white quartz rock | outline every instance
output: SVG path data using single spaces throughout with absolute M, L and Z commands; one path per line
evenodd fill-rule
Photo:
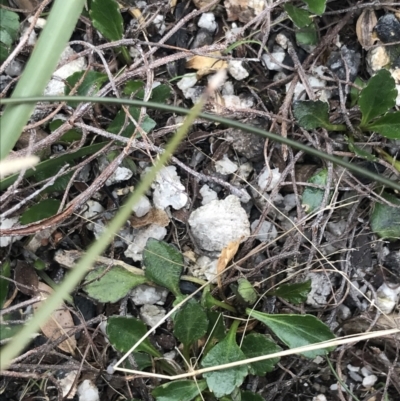
M 122 166 L 118 166 L 115 170 L 110 176 L 107 180 L 105 184 L 108 186 L 112 185 L 116 183 L 130 179 L 132 177 L 133 173 L 130 169 Z M 109 164 L 110 163 L 105 156 L 101 156 L 98 158 L 99 166 L 100 170 L 104 170 Z
M 238 165 L 230 160 L 226 154 L 224 154 L 223 158 L 215 162 L 215 168 L 217 172 L 224 175 L 228 175 L 233 173 L 238 169 Z
M 18 217 L 2 218 L 0 216 L 0 228 L 3 229 L 7 229 L 12 227 L 17 224 L 19 220 Z M 0 236 L 0 247 L 7 247 L 12 241 L 16 241 L 22 238 L 22 236 L 12 236 L 14 237 L 6 236 Z
M 130 297 L 135 305 L 154 304 L 162 305 L 165 303 L 168 293 L 168 291 L 164 288 L 159 287 L 155 287 L 143 284 L 133 288 L 130 292 Z
M 377 306 L 383 313 L 388 314 L 392 312 L 398 301 L 400 292 L 400 287 L 393 284 L 391 286 L 384 282 L 378 289 L 376 293 L 377 296 L 376 301 Z
M 84 71 L 87 67 L 87 63 L 85 58 L 80 57 L 62 66 L 56 70 L 53 74 L 53 79 L 51 79 L 44 92 L 44 95 L 49 96 L 64 96 L 65 83 L 62 81 L 64 80 L 73 74 L 79 71 Z M 63 52 L 61 56 L 59 61 L 59 65 L 77 53 L 68 45 Z
M 154 327 L 158 323 L 165 317 L 166 313 L 166 311 L 162 308 L 155 305 L 151 305 L 145 304 L 147 305 L 143 305 L 140 309 L 140 316 L 144 322 L 146 324 L 151 327 Z
M 281 71 L 283 70 L 283 66 L 282 68 L 279 64 L 275 63 L 278 62 L 282 64 L 285 57 L 285 52 L 282 48 L 278 47 L 276 50 L 271 53 L 270 54 L 266 53 L 262 55 L 262 60 L 268 70 Z
M 197 81 L 197 79 L 196 74 L 194 74 L 190 73 L 183 76 L 181 80 L 177 83 L 178 88 L 182 90 L 182 92 L 184 92 L 188 90 L 186 89 L 192 88 L 196 85 Z
M 231 76 L 237 80 L 242 80 L 248 77 L 249 75 L 248 71 L 243 67 L 242 62 L 241 60 L 230 60 L 228 64 L 228 71 Z
M 266 167 L 262 171 L 258 178 L 258 185 L 260 189 L 264 192 L 264 191 L 268 192 L 272 191 L 278 182 L 279 182 L 281 175 L 278 168 L 272 169 Z
M 92 200 L 88 200 L 86 204 L 88 208 L 83 212 L 83 216 L 86 220 L 90 221 L 96 216 L 105 211 L 104 207 L 98 202 Z M 105 225 L 101 219 L 96 219 L 96 221 L 91 222 L 87 224 L 87 229 L 93 232 L 97 240 L 103 232 Z
M 100 400 L 99 396 L 99 392 L 97 388 L 93 383 L 92 381 L 88 380 L 84 380 L 78 387 L 78 391 L 79 401 L 98 401 Z
M 217 193 L 211 189 L 206 184 L 202 186 L 199 191 L 202 197 L 202 205 L 204 205 L 210 202 L 218 199 Z
M 246 238 L 250 235 L 250 224 L 246 212 L 242 207 L 238 198 L 233 195 L 229 195 L 226 199 L 213 201 L 197 209 L 191 213 L 188 221 L 193 235 L 199 247 L 208 251 L 215 251 L 219 252 L 231 242 Z
M 167 233 L 167 231 L 165 227 L 158 226 L 157 224 L 152 224 L 144 228 L 135 229 L 133 233 L 133 240 L 125 251 L 124 253 L 126 257 L 132 258 L 135 261 L 141 261 L 143 251 L 149 238 L 153 238 L 159 240 L 164 239 Z
M 215 15 L 212 13 L 203 13 L 200 18 L 197 25 L 201 28 L 203 28 L 209 31 L 210 32 L 215 32 L 218 26 L 215 20 Z
M 182 184 L 174 166 L 166 166 L 158 174 L 152 185 L 154 190 L 153 197 L 153 201 L 156 208 L 160 209 L 164 209 L 169 206 L 171 206 L 176 210 L 183 208 L 186 204 L 188 200 L 188 196 L 185 191 L 185 188 Z
M 139 199 L 139 200 L 132 208 L 132 210 L 135 214 L 139 218 L 144 216 L 149 212 L 151 208 L 151 204 L 148 198 L 144 195 Z

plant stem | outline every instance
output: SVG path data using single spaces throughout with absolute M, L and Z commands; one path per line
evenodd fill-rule
M 320 151 L 310 146 L 270 132 L 262 130 L 253 126 L 206 113 L 199 113 L 198 117 L 230 127 L 239 129 L 249 133 L 252 133 L 289 146 L 296 149 L 343 167 L 352 172 L 368 178 L 387 187 L 400 191 L 400 184 L 385 177 L 371 172 L 361 167 L 346 161 L 340 158 Z M 37 97 L 14 99 L 0 99 L 0 104 L 12 104 L 28 102 L 33 102 L 33 103 L 46 101 L 53 102 L 68 101 L 93 102 L 109 104 L 123 104 L 131 106 L 146 107 L 185 115 L 190 113 L 190 110 L 165 104 L 136 100 L 109 98 L 77 96 L 47 97 Z

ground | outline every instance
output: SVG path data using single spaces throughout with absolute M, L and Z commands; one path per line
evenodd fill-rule
M 111 345 L 105 322 L 111 317 L 137 317 L 151 328 L 173 308 L 176 296 L 192 293 L 209 280 L 213 297 L 236 312 L 224 310 L 226 328 L 231 326 L 230 316 L 246 318 L 245 310 L 256 302 L 244 298 L 237 284 L 248 282 L 258 301 L 256 310 L 273 315 L 313 315 L 337 337 L 398 327 L 398 305 L 400 278 L 400 234 L 385 236 L 376 215 L 387 206 L 392 210 L 385 227 L 395 225 L 399 217 L 397 192 L 377 182 L 307 152 L 307 148 L 317 149 L 399 183 L 398 161 L 400 132 L 390 138 L 358 129 L 362 115 L 357 99 L 359 91 L 376 71 L 378 42 L 374 28 L 379 18 L 398 21 L 398 3 L 378 4 L 349 1 L 329 1 L 320 16 L 304 7 L 306 2 L 280 2 L 240 0 L 140 1 L 127 0 L 122 4 L 123 41 L 109 40 L 99 34 L 93 13 L 84 10 L 51 83 L 46 87 L 45 95 L 79 94 L 148 100 L 189 109 L 207 92 L 204 110 L 212 116 L 219 116 L 283 136 L 307 146 L 302 150 L 198 116 L 171 159 L 133 209 L 130 217 L 96 263 L 97 271 L 79 283 L 51 325 L 47 323 L 5 372 L 1 372 L 0 400 L 66 399 L 89 400 L 86 386 L 101 400 L 153 400 L 152 390 L 166 381 L 111 370 L 122 354 Z M 99 236 L 159 157 L 172 136 L 181 127 L 184 117 L 173 111 L 102 104 L 40 103 L 11 155 L 37 154 L 43 163 L 34 172 L 0 182 L 2 219 L 0 245 L 3 333 L 25 322 L 38 309 L 40 297 L 54 289 Z M 329 354 L 332 370 L 324 357 L 308 358 L 297 354 L 282 357 L 267 374 L 247 374 L 239 389 L 257 394 L 264 400 L 397 400 L 400 394 L 399 334 L 341 345 Z M 152 276 L 150 281 L 168 288 L 140 283 L 152 243 L 172 246 L 164 249 L 170 259 L 182 257 L 179 289 L 165 285 L 165 278 Z M 160 355 L 169 353 L 175 372 L 186 368 L 177 349 L 186 354 L 170 316 L 150 336 L 151 345 Z M 344 132 L 299 124 L 295 101 L 313 100 L 329 106 L 329 124 L 344 124 Z M 9 96 L 34 46 L 28 40 L 1 74 L 1 97 Z M 14 2 L 21 20 L 21 33 L 31 24 L 24 19 L 44 17 L 35 12 L 39 2 Z M 273 331 L 251 319 L 249 331 L 270 335 L 283 350 L 287 343 Z M 270 292 L 284 285 L 305 283 L 306 293 L 296 290 L 294 295 Z M 210 88 L 209 78 L 226 69 L 218 89 Z M 397 54 L 387 56 L 386 64 L 395 79 Z M 166 372 L 153 361 L 143 371 Z M 204 345 L 204 337 L 191 348 L 197 356 Z M 55 334 L 61 325 L 70 337 Z M 204 399 L 216 399 L 205 390 Z M 40 33 L 41 27 L 32 25 L 33 32 Z M 304 26 L 295 18 L 306 18 Z M 69 384 L 64 379 L 71 371 Z

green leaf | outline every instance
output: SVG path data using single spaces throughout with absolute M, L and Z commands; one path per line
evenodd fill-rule
M 199 380 L 195 381 L 191 380 L 179 380 L 166 383 L 154 389 L 152 392 L 153 397 L 155 397 L 156 401 L 190 401 L 207 388 L 207 384 L 205 380 Z
M 299 304 L 305 302 L 309 293 L 311 289 L 311 280 L 307 280 L 309 281 L 299 283 L 289 284 L 282 284 L 276 289 L 272 291 L 267 294 L 269 296 L 277 296 L 285 299 L 294 304 Z
M 75 141 L 79 140 L 82 138 L 82 134 L 75 129 L 70 129 L 72 130 L 68 130 L 65 134 L 61 135 L 63 136 L 57 141 L 61 143 L 64 142 L 71 143 Z M 49 127 L 51 131 L 52 132 L 53 132 L 62 125 L 65 121 L 60 119 L 56 119 L 49 123 Z
M 8 10 L 2 9 L 1 8 L 0 17 L 0 25 L 1 29 L 7 32 L 7 33 L 10 37 L 12 42 L 16 40 L 18 35 L 19 25 L 19 15 L 16 13 Z
M 134 97 L 138 99 L 143 100 L 144 96 L 144 87 L 145 85 L 143 81 L 136 81 L 132 80 L 127 82 L 125 87 L 123 91 L 124 94 L 130 96 L 134 93 Z M 151 101 L 159 103 L 163 103 L 170 97 L 171 91 L 170 87 L 167 85 L 161 84 L 152 89 L 152 92 L 150 98 Z
M 326 4 L 326 0 L 303 0 L 303 2 L 307 4 L 309 10 L 313 13 L 318 14 L 316 15 L 321 15 L 325 12 Z
M 2 308 L 7 298 L 8 294 L 9 285 L 9 281 L 4 278 L 10 278 L 10 263 L 7 259 L 0 267 L 0 279 L 0 309 Z
M 354 144 L 354 140 L 352 136 L 349 136 L 347 139 L 349 150 L 353 152 L 359 157 L 365 159 L 369 161 L 376 161 L 379 159 L 376 157 L 372 154 L 362 149 Z
M 270 328 L 278 338 L 290 348 L 295 348 L 313 344 L 334 339 L 334 335 L 325 324 L 312 315 L 301 315 L 281 314 L 271 315 L 249 309 L 246 309 L 246 313 L 251 317 L 260 321 Z M 336 347 L 329 347 L 327 348 L 304 352 L 301 354 L 309 358 L 314 358 L 319 355 L 324 355 L 328 352 L 333 350 Z
M 245 278 L 241 278 L 239 279 L 238 280 L 238 292 L 239 294 L 245 302 L 251 305 L 252 305 L 257 301 L 257 297 L 258 295 L 251 283 L 246 279 Z
M 143 254 L 143 263 L 145 267 L 145 276 L 150 280 L 159 285 L 167 288 L 176 296 L 182 295 L 179 286 L 180 277 L 182 273 L 184 262 L 182 254 L 174 247 L 165 242 L 150 238 L 147 242 Z
M 70 76 L 66 80 L 67 84 L 65 87 L 65 95 L 69 95 L 71 91 L 80 80 L 84 77 L 82 81 L 76 91 L 75 94 L 79 96 L 89 96 L 95 94 L 108 79 L 108 77 L 106 74 L 90 70 L 91 71 L 80 71 L 76 72 Z M 67 103 L 72 107 L 76 107 L 80 102 L 76 102 L 72 101 Z
M 302 205 L 307 213 L 312 213 L 317 210 L 318 210 L 321 204 L 326 190 L 317 188 L 310 187 L 306 187 L 302 195 Z M 310 183 L 322 186 L 323 188 L 327 183 L 328 173 L 327 169 L 323 169 L 312 176 L 308 181 Z
M 23 213 L 20 219 L 21 224 L 25 225 L 31 223 L 50 217 L 56 214 L 61 203 L 59 200 L 53 199 L 47 199 L 38 203 L 27 210 Z
M 375 121 L 367 126 L 367 130 L 374 131 L 387 138 L 394 139 L 400 139 L 400 111 L 396 111 L 398 112 L 389 113 Z
M 2 62 L 6 60 L 10 53 L 10 49 L 4 44 L 0 42 L 0 62 Z
M 314 22 L 309 25 L 305 27 L 301 28 L 295 32 L 295 34 L 296 40 L 298 44 L 307 45 L 316 45 L 318 42 L 318 34 Z
M 24 177 L 28 178 L 33 176 L 38 181 L 45 178 L 41 178 L 43 177 L 48 178 L 53 176 L 55 171 L 57 171 L 63 166 L 68 163 L 81 157 L 86 155 L 93 154 L 102 148 L 110 142 L 102 142 L 96 144 L 84 147 L 80 149 L 73 153 L 62 155 L 54 159 L 50 159 L 40 163 L 34 167 L 36 169 L 30 169 L 25 173 Z M 15 174 L 0 181 L 0 190 L 4 190 L 10 185 L 14 183 L 18 177 L 19 174 Z M 39 179 L 39 174 L 42 174 Z
M 132 317 L 112 316 L 108 318 L 106 329 L 106 332 L 110 342 L 116 350 L 122 353 L 128 352 L 136 342 L 138 342 L 147 332 L 146 325 L 140 320 Z M 136 351 L 146 353 L 154 357 L 161 357 L 162 355 L 150 342 L 149 338 L 146 338 L 136 349 Z
M 292 5 L 291 3 L 287 3 L 284 5 L 284 9 L 287 13 L 289 17 L 298 28 L 302 28 L 307 26 L 312 23 L 312 19 L 310 18 L 310 14 L 307 10 L 301 9 Z
M 159 103 L 165 103 L 167 99 L 171 96 L 171 90 L 169 86 L 164 84 L 161 84 L 153 88 L 150 100 Z
M 352 87 L 351 85 L 349 94 L 350 96 L 350 106 L 351 108 L 355 106 L 358 102 L 361 91 L 361 90 L 356 89 L 353 85 Z M 357 77 L 353 83 L 362 88 L 363 88 L 367 85 L 366 84 L 360 77 Z
M 133 80 L 127 82 L 123 90 L 123 94 L 129 96 L 133 94 L 134 94 L 135 98 L 137 98 L 143 100 L 144 94 L 144 89 L 145 85 L 143 81 Z
M 189 346 L 206 334 L 208 326 L 208 319 L 206 313 L 199 303 L 193 299 L 191 299 L 183 305 L 180 310 L 178 310 L 174 318 L 174 334 L 178 340 L 186 346 Z
M 258 333 L 253 332 L 246 336 L 243 341 L 241 348 L 246 357 L 247 358 L 251 358 L 275 353 L 281 351 L 281 348 L 274 343 L 270 338 L 265 335 Z M 274 368 L 274 366 L 278 363 L 280 358 L 277 357 L 249 364 L 250 373 L 256 375 L 260 376 L 264 376 L 267 372 L 271 372 Z
M 209 323 L 207 330 L 207 336 L 210 336 L 209 341 L 215 340 L 220 341 L 224 338 L 226 334 L 225 331 L 224 321 L 222 313 L 210 310 L 207 310 L 207 315 Z
M 17 326 L 5 325 L 0 323 L 0 341 L 2 341 L 6 339 L 11 338 L 17 334 L 21 329 L 23 325 L 15 325 Z
M 264 398 L 258 394 L 253 393 L 249 391 L 242 391 L 241 394 L 241 401 L 264 401 Z
M 371 230 L 380 237 L 387 239 L 395 240 L 400 238 L 400 208 L 396 208 L 385 204 L 379 203 L 375 203 L 373 211 L 371 215 L 370 220 Z M 386 192 L 381 194 L 382 197 L 393 204 L 400 205 L 400 200 L 395 196 Z
M 112 267 L 104 276 L 103 273 L 108 268 L 102 267 L 90 272 L 84 280 L 87 282 L 93 281 L 83 287 L 90 297 L 104 303 L 110 302 L 114 303 L 126 296 L 131 289 L 139 285 L 147 282 L 147 280 L 144 276 L 136 275 L 119 266 Z M 100 278 L 96 280 L 99 276 Z
M 143 371 L 145 369 L 153 366 L 153 362 L 152 359 L 149 354 L 140 352 L 133 352 L 132 355 L 136 364 L 137 370 Z M 130 366 L 131 369 L 135 369 L 135 367 L 132 367 L 128 360 L 127 362 Z
M 294 102 L 293 108 L 293 112 L 296 119 L 299 125 L 305 129 L 308 130 L 319 128 L 321 127 L 329 129 L 331 125 L 329 122 L 329 107 L 328 103 L 319 100 L 317 101 L 298 101 Z
M 359 100 L 359 104 L 362 114 L 361 126 L 364 127 L 372 120 L 377 117 L 384 114 L 396 104 L 397 91 L 395 82 L 389 71 L 381 69 L 369 80 L 366 87 L 361 92 Z
M 90 15 L 93 25 L 105 38 L 111 41 L 116 41 L 122 39 L 123 35 L 123 20 L 119 8 L 117 1 L 113 0 L 92 0 L 91 4 Z
M 132 136 L 136 129 L 135 125 L 128 119 L 124 110 L 120 110 L 114 119 L 109 126 L 107 130 L 112 133 L 116 135 L 120 135 L 124 137 L 130 138 Z M 147 134 L 156 126 L 156 122 L 147 115 L 145 115 L 140 126 Z M 129 112 L 133 119 L 138 123 L 140 115 L 140 110 L 135 107 L 129 107 Z M 140 132 L 138 132 L 138 137 L 141 137 Z
M 214 393 L 217 398 L 230 394 L 239 386 L 242 384 L 248 373 L 248 366 L 244 365 L 217 371 L 204 373 L 203 376 L 206 378 L 209 389 Z M 239 361 L 246 359 L 244 353 L 238 346 L 235 339 L 237 326 L 233 325 L 226 338 L 212 348 L 202 360 L 201 364 L 204 368 Z
M 13 40 L 11 36 L 6 30 L 2 29 L 0 29 L 0 42 L 4 44 L 9 49 L 13 42 Z

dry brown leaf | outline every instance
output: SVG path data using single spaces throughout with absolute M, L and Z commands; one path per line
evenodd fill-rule
M 32 265 L 26 262 L 22 261 L 17 261 L 14 272 L 14 278 L 16 286 L 20 292 L 26 295 L 33 296 L 37 295 L 37 289 L 39 284 L 39 280 L 35 270 Z
M 150 225 L 151 224 L 156 224 L 162 227 L 166 227 L 170 222 L 169 218 L 167 214 L 164 210 L 152 208 L 145 216 L 138 218 L 140 217 L 133 216 L 129 219 L 131 226 L 135 228 L 138 228 Z
M 193 0 L 194 5 L 199 9 L 200 9 L 206 6 L 215 0 Z M 209 10 L 210 12 L 213 8 Z
M 222 286 L 222 274 L 219 274 L 224 271 L 228 264 L 233 258 L 237 252 L 240 244 L 241 240 L 237 240 L 239 241 L 233 241 L 228 244 L 225 248 L 223 248 L 217 264 L 217 273 L 218 275 L 217 279 L 218 287 L 221 288 Z
M 71 329 L 74 327 L 74 323 L 71 314 L 64 304 L 63 304 L 53 312 L 47 322 L 41 325 L 41 330 L 43 333 L 49 340 L 54 341 L 63 336 Z M 36 312 L 53 291 L 53 289 L 44 283 L 40 282 L 39 281 L 38 290 L 43 300 L 33 305 L 34 312 Z M 73 335 L 58 345 L 58 348 L 65 352 L 73 355 L 77 345 L 75 337 Z
M 219 70 L 228 68 L 228 63 L 224 60 L 218 60 L 217 58 L 205 56 L 196 55 L 188 59 L 186 63 L 186 68 L 193 69 L 197 70 L 197 77 L 201 77 Z M 217 57 L 221 56 L 221 52 L 214 52 L 209 54 Z
M 224 4 L 228 17 L 227 21 L 234 21 L 238 20 L 241 22 L 246 23 L 248 22 L 260 14 L 265 8 L 266 4 L 266 0 L 225 0 Z
M 367 50 L 372 47 L 377 38 L 373 34 L 373 29 L 377 23 L 377 18 L 374 10 L 364 9 L 357 21 L 356 28 L 356 32 L 358 40 L 362 47 Z

